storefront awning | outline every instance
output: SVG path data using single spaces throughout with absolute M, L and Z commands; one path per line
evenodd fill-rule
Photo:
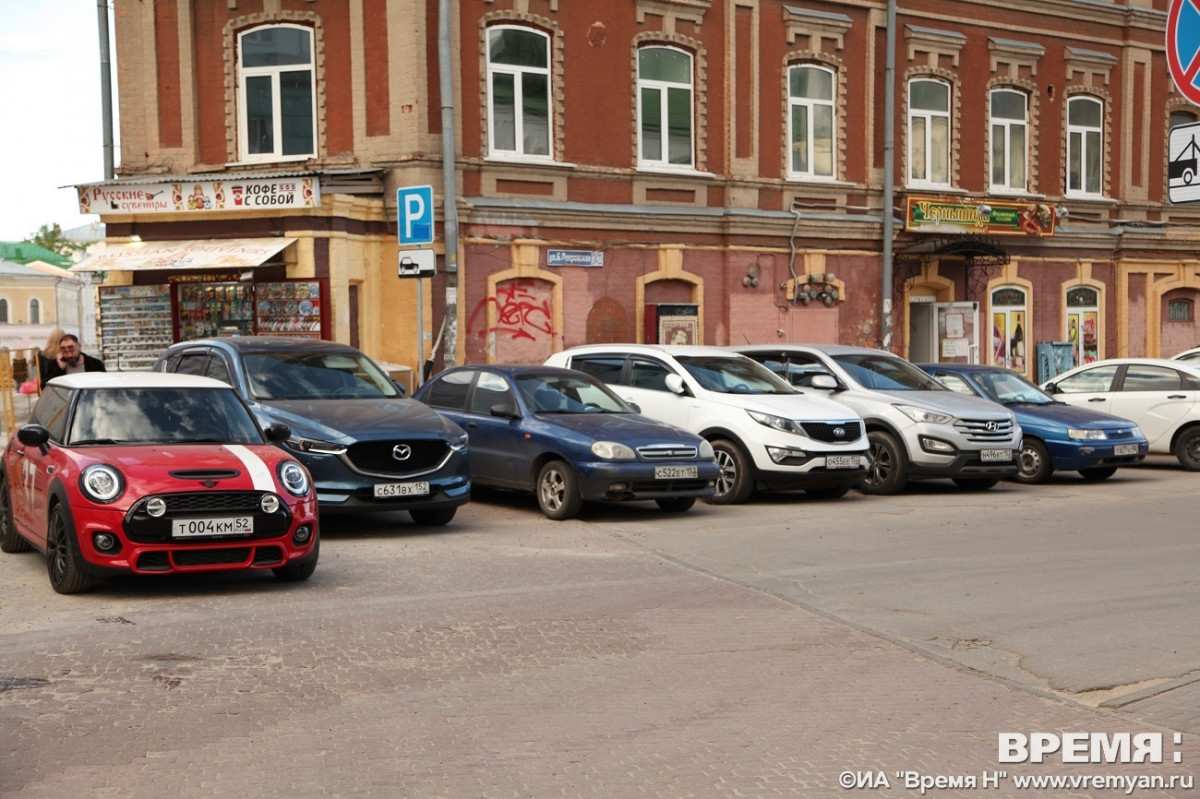
M 69 270 L 75 272 L 241 268 L 259 266 L 296 241 L 294 237 L 262 238 L 137 242 L 108 244 L 96 251 L 88 258 Z

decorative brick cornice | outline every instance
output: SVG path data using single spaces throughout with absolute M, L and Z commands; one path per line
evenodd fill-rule
M 1040 44 L 989 36 L 988 44 L 990 55 L 990 71 L 994 73 L 1001 72 L 1003 67 L 1007 67 L 1008 78 L 1015 79 L 1019 78 L 1019 70 L 1023 67 L 1029 70 L 1031 76 L 1036 76 L 1038 64 L 1046 49 Z
M 663 17 L 664 23 L 664 32 L 674 32 L 677 20 L 685 20 L 691 22 L 699 30 L 703 21 L 704 16 L 711 6 L 711 0 L 636 0 L 637 24 L 644 24 L 647 14 Z
M 797 8 L 785 5 L 782 10 L 788 45 L 797 45 L 797 38 L 808 39 L 800 45 L 809 51 L 818 52 L 825 51 L 823 39 L 835 42 L 833 49 L 840 50 L 844 49 L 844 36 L 853 25 L 853 20 L 848 16 L 837 13 L 821 12 Z
M 1064 53 L 1067 69 L 1067 77 L 1069 81 L 1079 82 L 1098 90 L 1102 86 L 1108 86 L 1112 68 L 1119 62 L 1118 57 L 1103 52 L 1071 47 L 1066 47 Z
M 930 68 L 937 68 L 939 56 L 949 56 L 954 67 L 959 66 L 959 55 L 968 38 L 962 33 L 911 25 L 905 25 L 905 34 L 908 61 L 916 62 L 918 54 L 926 53 L 926 62 Z

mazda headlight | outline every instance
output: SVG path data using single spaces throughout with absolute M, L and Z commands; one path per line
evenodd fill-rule
M 598 457 L 607 460 L 636 460 L 637 456 L 634 450 L 628 446 L 620 443 L 608 441 L 596 441 L 591 446 L 591 451 Z
M 448 444 L 451 450 L 459 452 L 467 450 L 468 446 L 468 435 L 465 433 L 449 440 Z
M 944 425 L 951 424 L 955 421 L 955 417 L 949 414 L 942 413 L 912 406 L 904 405 L 895 405 L 895 407 L 915 422 L 919 423 L 940 424 Z
M 792 420 L 773 415 L 755 411 L 747 411 L 748 414 L 757 422 L 763 425 L 783 432 L 800 435 L 805 434 L 798 424 Z
M 290 460 L 281 461 L 277 468 L 280 481 L 287 491 L 294 496 L 303 497 L 309 493 L 311 485 L 307 471 L 297 462 Z
M 94 502 L 101 503 L 111 503 L 121 496 L 125 488 L 123 476 L 119 470 L 109 464 L 94 464 L 85 468 L 82 472 L 79 479 L 79 486 L 85 497 Z
M 295 451 L 314 454 L 340 455 L 346 452 L 346 447 L 335 443 L 294 435 L 287 439 L 287 446 Z
M 1077 429 L 1072 428 L 1068 430 L 1069 438 L 1075 440 L 1106 440 L 1108 437 L 1105 431 L 1101 430 Z

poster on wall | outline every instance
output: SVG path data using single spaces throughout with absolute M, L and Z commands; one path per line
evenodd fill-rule
M 698 319 L 694 317 L 682 316 L 660 316 L 658 321 L 659 329 L 658 334 L 660 343 L 671 345 L 693 345 L 697 343 L 698 337 Z
M 1007 327 L 1007 315 L 1003 313 L 993 313 L 993 320 L 992 348 L 993 356 L 993 363 L 998 366 L 1008 366 Z

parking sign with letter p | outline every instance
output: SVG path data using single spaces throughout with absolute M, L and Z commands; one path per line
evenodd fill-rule
M 399 243 L 403 245 L 420 245 L 431 244 L 434 240 L 433 193 L 432 185 L 399 188 L 397 192 L 398 226 Z

